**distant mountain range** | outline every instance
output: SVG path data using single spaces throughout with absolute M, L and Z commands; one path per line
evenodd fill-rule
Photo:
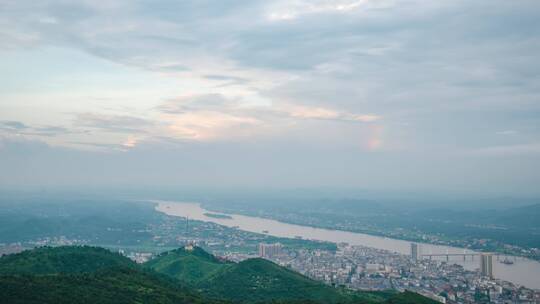
M 197 247 L 192 250 L 178 249 L 164 253 L 143 265 L 136 264 L 127 258 L 102 248 L 85 246 L 81 247 L 43 247 L 16 254 L 0 257 L 0 303 L 180 303 L 389 303 L 427 303 L 438 303 L 412 292 L 399 293 L 393 292 L 359 292 L 331 287 L 310 279 L 300 274 L 263 259 L 251 259 L 238 263 L 223 261 Z

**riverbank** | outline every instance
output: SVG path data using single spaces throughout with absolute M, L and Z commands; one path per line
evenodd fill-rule
M 495 253 L 501 255 L 510 255 L 540 261 L 540 249 L 522 247 L 495 241 L 488 238 L 458 238 L 447 235 L 424 233 L 418 231 L 412 232 L 406 229 L 397 229 L 385 231 L 385 228 L 375 227 L 368 229 L 345 225 L 341 221 L 333 222 L 316 221 L 312 218 L 286 215 L 280 216 L 280 213 L 258 212 L 243 209 L 235 210 L 223 209 L 210 204 L 201 203 L 203 208 L 212 212 L 231 213 L 268 219 L 290 224 L 324 229 L 337 230 L 365 234 L 375 236 L 395 239 L 412 242 L 427 243 L 433 245 L 454 247 L 481 252 Z
M 233 219 L 222 219 L 210 218 L 203 214 L 211 211 L 201 208 L 200 204 L 161 201 L 157 201 L 156 210 L 174 216 L 188 217 L 197 220 L 216 223 L 225 226 L 258 233 L 267 230 L 269 235 L 280 237 L 293 238 L 299 236 L 306 239 L 338 243 L 343 242 L 353 245 L 360 245 L 405 254 L 410 254 L 410 242 L 402 240 L 388 238 L 359 233 L 337 230 L 324 229 L 291 224 L 268 219 L 235 214 L 228 214 Z M 532 260 L 520 258 L 518 262 L 513 265 L 507 265 L 495 262 L 493 266 L 497 278 L 532 288 L 540 289 L 540 263 Z M 421 243 L 422 250 L 424 254 L 442 253 L 447 254 L 477 253 L 471 250 L 460 248 Z M 478 258 L 474 260 L 451 260 L 452 263 L 458 264 L 470 270 L 478 269 L 479 263 Z

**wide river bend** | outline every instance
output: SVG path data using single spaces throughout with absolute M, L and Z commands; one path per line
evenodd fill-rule
M 204 209 L 197 203 L 162 201 L 151 201 L 157 203 L 156 210 L 172 216 L 188 217 L 191 219 L 214 223 L 230 227 L 237 227 L 242 230 L 251 232 L 260 233 L 267 230 L 269 235 L 288 238 L 301 237 L 305 239 L 334 242 L 345 242 L 351 244 L 387 250 L 404 254 L 410 254 L 410 242 L 407 241 L 352 232 L 317 228 L 285 223 L 274 220 L 256 217 L 233 214 L 229 214 L 232 218 L 221 218 L 209 217 L 203 214 L 213 212 Z M 494 257 L 493 265 L 495 277 L 531 288 L 540 289 L 540 263 L 532 260 L 519 257 L 507 256 L 511 260 L 515 262 L 512 266 L 501 263 Z M 460 248 L 421 243 L 422 254 L 451 253 L 474 253 L 474 251 Z M 462 265 L 467 269 L 473 270 L 479 267 L 479 258 L 475 257 L 473 261 L 469 256 L 466 261 L 457 257 L 451 257 L 449 261 Z

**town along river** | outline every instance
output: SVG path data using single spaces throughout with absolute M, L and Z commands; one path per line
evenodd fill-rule
M 227 216 L 208 216 L 212 211 L 205 210 L 197 203 L 174 202 L 164 201 L 152 201 L 156 204 L 156 210 L 172 216 L 189 217 L 189 219 L 211 222 L 230 227 L 236 227 L 241 230 L 259 233 L 266 233 L 274 236 L 291 238 L 300 237 L 305 239 L 334 242 L 340 242 L 387 250 L 404 254 L 410 254 L 410 242 L 401 240 L 375 236 L 359 233 L 336 230 L 324 229 L 285 223 L 274 220 L 234 214 L 227 214 Z M 529 259 L 511 256 L 501 256 L 499 261 L 494 255 L 493 262 L 494 276 L 498 278 L 531 288 L 540 289 L 540 263 Z M 452 254 L 477 253 L 468 249 L 420 243 L 422 254 Z M 480 260 L 477 255 L 473 260 L 469 255 L 464 262 L 463 257 L 451 257 L 448 261 L 462 265 L 467 269 L 472 270 L 479 268 Z M 511 265 L 500 263 L 505 258 L 515 263 Z M 445 256 L 433 258 L 446 260 Z

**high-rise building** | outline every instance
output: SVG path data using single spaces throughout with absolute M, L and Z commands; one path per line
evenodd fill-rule
M 411 259 L 416 262 L 417 261 L 421 260 L 421 246 L 416 243 L 411 243 Z
M 272 257 L 281 254 L 282 246 L 280 243 L 270 244 L 260 243 L 259 246 L 259 256 L 262 257 Z
M 493 278 L 493 258 L 492 254 L 486 253 L 482 253 L 480 257 L 480 265 L 481 275 L 486 277 Z

